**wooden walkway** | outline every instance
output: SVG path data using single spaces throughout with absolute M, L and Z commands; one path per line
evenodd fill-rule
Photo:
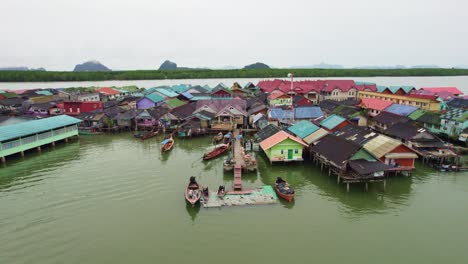
M 242 173 L 242 169 L 245 165 L 245 163 L 242 155 L 241 150 L 242 147 L 240 142 L 237 138 L 239 134 L 239 130 L 237 129 L 236 128 L 233 135 L 235 140 L 233 146 L 234 158 L 235 162 L 234 173 L 234 189 L 237 190 L 242 190 L 242 183 L 241 179 Z

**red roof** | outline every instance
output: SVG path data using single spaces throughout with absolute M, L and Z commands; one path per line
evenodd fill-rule
M 361 101 L 360 106 L 364 108 L 377 110 L 380 111 L 381 111 L 393 104 L 393 102 L 379 99 L 371 98 L 362 98 Z
M 458 88 L 454 87 L 422 87 L 421 90 L 423 90 L 430 91 L 435 93 L 442 92 L 449 92 L 455 95 L 459 95 L 464 94 Z
M 293 136 L 289 134 L 284 131 L 280 131 L 278 132 L 272 136 L 260 142 L 260 145 L 263 150 L 267 150 L 274 146 L 275 145 L 282 142 L 288 138 L 304 146 L 308 146 L 301 139 Z
M 409 93 L 411 94 L 407 94 L 407 96 L 416 98 L 427 99 L 436 100 L 437 98 L 437 96 L 435 95 L 425 94 L 413 93 Z
M 268 95 L 268 99 L 271 100 L 273 100 L 278 98 L 284 95 L 286 95 L 285 93 L 280 90 L 274 90 Z
M 358 85 L 352 80 L 306 80 L 302 81 L 294 81 L 293 83 L 292 90 L 297 94 L 308 94 L 312 92 L 318 93 L 321 91 L 332 92 L 335 88 L 343 92 L 347 92 L 351 89 L 355 89 L 361 91 L 366 90 L 373 91 L 377 91 L 377 88 L 375 84 L 370 84 Z M 286 93 L 291 93 L 291 82 L 289 81 L 274 79 L 276 80 L 270 81 L 271 80 L 260 81 L 257 85 L 263 92 L 268 93 L 272 92 L 273 90 L 278 89 Z
M 105 87 L 103 88 L 101 88 L 97 90 L 97 92 L 105 95 L 115 95 L 120 94 L 120 92 L 111 88 Z

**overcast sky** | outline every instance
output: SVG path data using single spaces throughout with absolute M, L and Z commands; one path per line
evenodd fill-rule
M 0 67 L 13 66 L 44 67 L 49 70 L 72 70 L 75 64 L 94 59 L 113 69 L 156 69 L 166 58 L 176 62 L 179 66 L 198 67 L 220 67 L 228 65 L 240 66 L 260 61 L 276 67 L 311 65 L 323 62 L 351 67 L 363 65 L 410 65 L 435 64 L 448 67 L 468 64 L 468 1 L 462 0 L 290 0 L 124 0 L 0 0 Z

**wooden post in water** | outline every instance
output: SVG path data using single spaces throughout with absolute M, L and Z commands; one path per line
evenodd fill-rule
M 383 183 L 383 188 L 385 192 L 386 186 L 386 181 L 384 178 Z
M 21 157 L 24 157 L 25 156 L 24 151 L 21 151 L 20 153 Z
M 347 184 L 347 192 L 349 192 L 349 181 Z
M 55 141 L 51 143 L 52 147 L 55 147 Z
M 68 143 L 68 138 L 66 138 L 64 139 L 65 143 Z
M 3 164 L 7 163 L 6 162 L 6 158 L 5 157 L 1 157 L 0 159 Z
M 366 182 L 365 185 L 366 193 L 368 190 L 368 182 Z
M 38 148 L 37 146 L 37 150 L 40 154 L 42 150 L 40 146 Z

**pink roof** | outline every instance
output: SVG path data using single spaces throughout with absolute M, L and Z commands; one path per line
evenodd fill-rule
M 409 93 L 411 94 L 407 94 L 407 96 L 417 98 L 427 99 L 436 100 L 437 98 L 437 96 L 435 95 L 427 94 L 413 93 Z
M 280 90 L 274 90 L 268 95 L 268 99 L 271 100 L 273 100 L 278 98 L 286 94 Z
M 376 92 L 377 90 L 377 85 L 375 84 L 364 84 L 362 85 L 356 85 L 356 89 L 359 91 L 365 91 L 367 90 L 372 92 Z
M 434 92 L 436 93 L 441 92 L 449 92 L 455 95 L 459 95 L 464 94 L 458 88 L 454 87 L 422 87 L 421 90 L 424 90 Z
M 380 111 L 381 111 L 393 104 L 393 102 L 379 99 L 371 98 L 362 98 L 361 101 L 360 106 L 364 108 L 377 110 Z
M 105 95 L 115 95 L 120 94 L 120 92 L 111 88 L 105 87 L 103 88 L 101 88 L 97 90 L 97 92 Z
M 260 145 L 263 150 L 267 150 L 269 149 L 275 145 L 289 138 L 290 139 L 304 146 L 308 146 L 301 139 L 293 136 L 289 134 L 284 131 L 280 131 L 278 132 L 272 136 L 260 142 Z

